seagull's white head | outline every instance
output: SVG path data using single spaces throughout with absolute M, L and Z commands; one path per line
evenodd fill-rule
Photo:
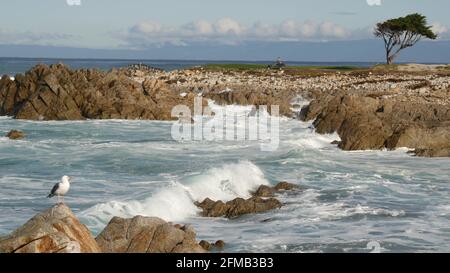
M 64 175 L 61 180 L 63 183 L 71 183 L 72 181 L 72 177 L 70 177 L 66 175 Z

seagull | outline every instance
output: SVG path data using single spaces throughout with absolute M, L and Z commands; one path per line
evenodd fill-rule
M 56 184 L 55 184 L 47 198 L 51 198 L 55 196 L 57 196 L 58 200 L 59 203 L 62 196 L 62 202 L 64 202 L 64 195 L 68 192 L 70 188 L 70 185 L 72 178 L 66 175 L 61 178 L 61 182 Z

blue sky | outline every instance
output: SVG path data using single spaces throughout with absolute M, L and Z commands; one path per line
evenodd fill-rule
M 80 0 L 82 5 L 68 5 L 67 2 L 78 0 L 16 0 L 2 2 L 2 15 L 0 19 L 0 44 L 31 44 L 69 46 L 93 48 L 138 48 L 159 47 L 169 44 L 182 46 L 195 42 L 228 44 L 233 45 L 248 41 L 324 41 L 362 39 L 371 37 L 371 29 L 376 22 L 389 18 L 405 15 L 414 12 L 419 12 L 428 16 L 429 23 L 433 24 L 443 39 L 448 38 L 450 0 L 381 0 L 381 5 L 370 5 L 366 2 L 376 2 L 380 0 L 317 0 L 313 1 L 299 0 L 229 0 L 225 1 L 205 0 L 166 0 L 162 1 L 144 0 Z
M 366 41 L 373 38 L 373 27 L 377 22 L 417 12 L 427 15 L 429 23 L 438 34 L 440 42 L 423 42 L 399 57 L 404 61 L 439 62 L 450 62 L 450 15 L 450 1 L 445 0 L 226 0 L 58 0 L 11 0 L 2 2 L 0 22 L 0 57 L 68 57 L 83 58 L 87 56 L 105 56 L 117 58 L 126 58 L 137 56 L 141 58 L 222 59 L 269 59 L 279 55 L 291 60 L 323 60 L 326 47 L 326 60 L 383 61 L 383 44 L 379 41 Z M 68 5 L 78 1 L 82 5 Z M 72 49 L 87 49 L 82 51 Z

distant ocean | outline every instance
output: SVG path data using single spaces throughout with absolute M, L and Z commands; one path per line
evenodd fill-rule
M 140 63 L 168 71 L 214 63 L 215 64 L 237 63 L 254 64 L 270 64 L 274 61 L 219 61 L 197 60 L 130 60 L 108 59 L 59 59 L 37 58 L 0 58 L 0 75 L 8 75 L 13 76 L 19 73 L 23 73 L 40 63 L 47 64 L 63 63 L 74 69 L 91 68 L 95 68 L 107 71 L 113 68 L 123 67 L 132 64 Z M 287 65 L 296 66 L 349 66 L 368 67 L 377 64 L 372 62 L 292 62 L 286 61 Z

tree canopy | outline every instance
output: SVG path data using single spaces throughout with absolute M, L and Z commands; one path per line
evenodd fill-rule
M 375 30 L 374 35 L 384 39 L 385 44 L 387 64 L 391 64 L 400 51 L 406 48 L 413 46 L 423 38 L 436 39 L 437 35 L 432 31 L 431 26 L 427 26 L 427 22 L 426 17 L 418 13 L 414 13 L 406 16 L 388 20 L 377 24 Z

